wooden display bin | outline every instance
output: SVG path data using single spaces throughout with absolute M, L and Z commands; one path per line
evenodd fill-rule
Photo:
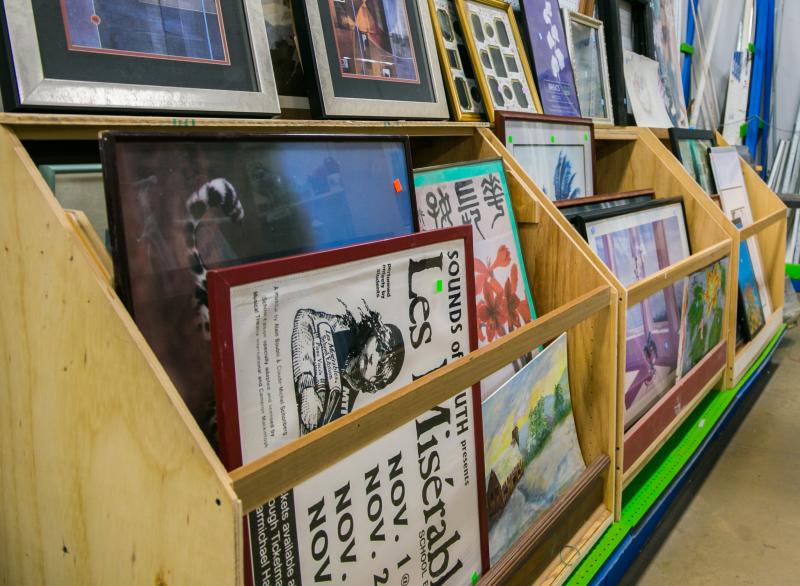
M 619 487 L 617 494 L 621 500 L 622 490 L 638 473 L 692 410 L 712 388 L 722 384 L 725 371 L 730 327 L 728 325 L 735 314 L 735 288 L 729 277 L 726 289 L 725 320 L 722 341 L 668 391 L 626 432 L 623 425 L 626 352 L 626 322 L 627 310 L 672 284 L 724 258 L 731 256 L 731 238 L 716 215 L 709 214 L 702 198 L 713 203 L 684 171 L 678 172 L 680 165 L 649 130 L 632 127 L 618 128 L 598 127 L 595 131 L 596 164 L 594 176 L 597 194 L 653 188 L 657 199 L 682 195 L 686 214 L 688 232 L 693 252 L 690 257 L 628 287 L 622 284 L 585 241 L 581 241 L 582 250 L 593 258 L 596 266 L 617 289 L 620 301 L 618 334 L 617 425 L 619 451 L 617 461 Z M 542 208 L 556 210 L 554 205 L 515 162 L 515 167 L 535 193 Z M 559 221 L 565 230 L 571 230 L 578 237 L 570 223 L 562 216 Z
M 569 330 L 569 365 L 573 410 L 587 470 L 566 495 L 560 498 L 479 583 L 561 583 L 612 521 L 618 485 L 614 464 L 617 445 L 617 377 L 618 297 L 613 283 L 599 268 L 576 233 L 564 226 L 559 212 L 531 191 L 485 124 L 366 123 L 24 115 L 0 114 L 0 166 L 5 184 L 5 211 L 0 217 L 0 302 L 4 308 L 0 322 L 0 348 L 4 361 L 0 397 L 0 484 L 4 498 L 0 512 L 0 581 L 9 584 L 243 584 L 243 514 L 446 399 L 533 348 Z M 227 472 L 194 421 L 182 399 L 113 290 L 107 254 L 82 214 L 65 213 L 51 193 L 30 156 L 47 146 L 68 151 L 80 141 L 96 141 L 99 130 L 169 128 L 263 132 L 342 132 L 410 134 L 415 166 L 503 156 L 538 319 L 494 343 L 240 469 Z

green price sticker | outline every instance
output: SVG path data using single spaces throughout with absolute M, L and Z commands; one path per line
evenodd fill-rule
M 556 141 L 556 137 L 553 135 L 550 136 L 550 141 L 551 143 L 555 143 Z
M 437 293 L 441 293 L 443 289 L 443 281 L 440 279 L 436 281 L 436 291 Z
M 513 142 L 513 139 L 511 135 L 510 134 L 507 138 L 507 142 L 510 144 L 514 143 Z

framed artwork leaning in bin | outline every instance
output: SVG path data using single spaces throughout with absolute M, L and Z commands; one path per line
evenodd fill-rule
M 708 151 L 716 145 L 714 131 L 677 128 L 669 128 L 669 134 L 672 152 L 695 181 L 710 195 L 716 194 L 716 189 Z
M 261 4 L 259 0 L 205 0 L 201 2 L 166 3 L 131 0 L 96 2 L 89 0 L 19 0 L 4 3 L 0 16 L 5 32 L 3 39 L 7 61 L 2 71 L 2 91 L 5 109 L 113 109 L 273 115 L 280 111 Z
M 312 112 L 321 118 L 373 118 L 448 119 L 448 109 L 427 0 L 293 0 L 296 29 Z

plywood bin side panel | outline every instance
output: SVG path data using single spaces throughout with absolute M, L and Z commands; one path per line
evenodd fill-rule
M 5 365 L 0 370 L 0 495 L 0 584 L 196 584 L 198 575 L 210 584 L 241 584 L 241 508 L 222 467 L 109 285 L 102 281 L 84 247 L 17 139 L 6 128 L 0 128 L 0 169 L 6 185 L 4 214 L 0 214 L 0 299 L 0 351 Z

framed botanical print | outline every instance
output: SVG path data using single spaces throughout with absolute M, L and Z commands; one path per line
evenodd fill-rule
M 595 252 L 626 287 L 631 285 L 691 255 L 682 197 L 655 200 L 648 203 L 599 211 L 576 217 L 573 222 Z M 624 425 L 627 430 L 676 382 L 679 354 L 680 322 L 684 280 L 668 286 L 628 310 L 626 318 L 626 359 L 624 385 Z
M 669 128 L 670 143 L 673 153 L 692 177 L 709 195 L 715 194 L 716 191 L 708 153 L 709 149 L 716 146 L 714 131 L 677 128 Z
M 296 29 L 308 87 L 312 112 L 319 118 L 373 118 L 448 119 L 448 109 L 427 0 L 293 0 Z
M 485 111 L 482 92 L 477 80 L 469 52 L 464 39 L 464 33 L 453 0 L 427 0 L 432 17 L 433 29 L 445 82 L 453 118 L 457 121 L 480 121 L 485 117 Z
M 604 24 L 607 41 L 607 56 L 614 115 L 616 124 L 622 126 L 635 124 L 632 112 L 626 98 L 623 50 L 631 51 L 649 58 L 655 58 L 653 43 L 653 11 L 649 0 L 597 0 L 596 4 L 598 17 Z
M 280 105 L 283 110 L 309 110 L 309 104 L 305 78 L 297 46 L 294 19 L 290 0 L 260 0 L 263 12 L 269 45 L 269 49 Z
M 574 72 L 577 93 L 582 115 L 591 119 L 596 123 L 613 125 L 614 120 L 608 69 L 606 44 L 603 22 L 573 11 L 564 10 L 564 19 L 567 42 Z
M 417 229 L 408 137 L 341 135 L 275 135 L 232 133 L 104 133 L 101 144 L 116 286 L 122 300 L 209 440 L 215 441 L 215 411 L 210 356 L 206 272 L 212 269 L 413 233 Z
M 500 110 L 534 113 L 542 113 L 542 108 L 514 15 L 512 7 L 501 0 L 455 0 L 467 44 L 482 92 L 485 107 L 489 121 L 494 123 L 495 111 Z
M 503 112 L 498 114 L 495 130 L 499 138 L 530 177 L 558 207 L 561 202 L 594 195 L 594 127 L 589 119 L 558 117 Z
M 566 34 L 556 0 L 519 0 L 525 24 L 526 34 L 537 82 L 538 91 L 544 114 L 571 117 L 580 117 L 581 113 Z
M 182 2 L 144 2 L 137 0 L 19 0 L 4 3 L 1 16 L 5 33 L 3 38 L 9 66 L 2 72 L 2 90 L 5 109 L 117 109 L 239 114 L 276 114 L 280 111 L 260 0 L 193 0 Z

